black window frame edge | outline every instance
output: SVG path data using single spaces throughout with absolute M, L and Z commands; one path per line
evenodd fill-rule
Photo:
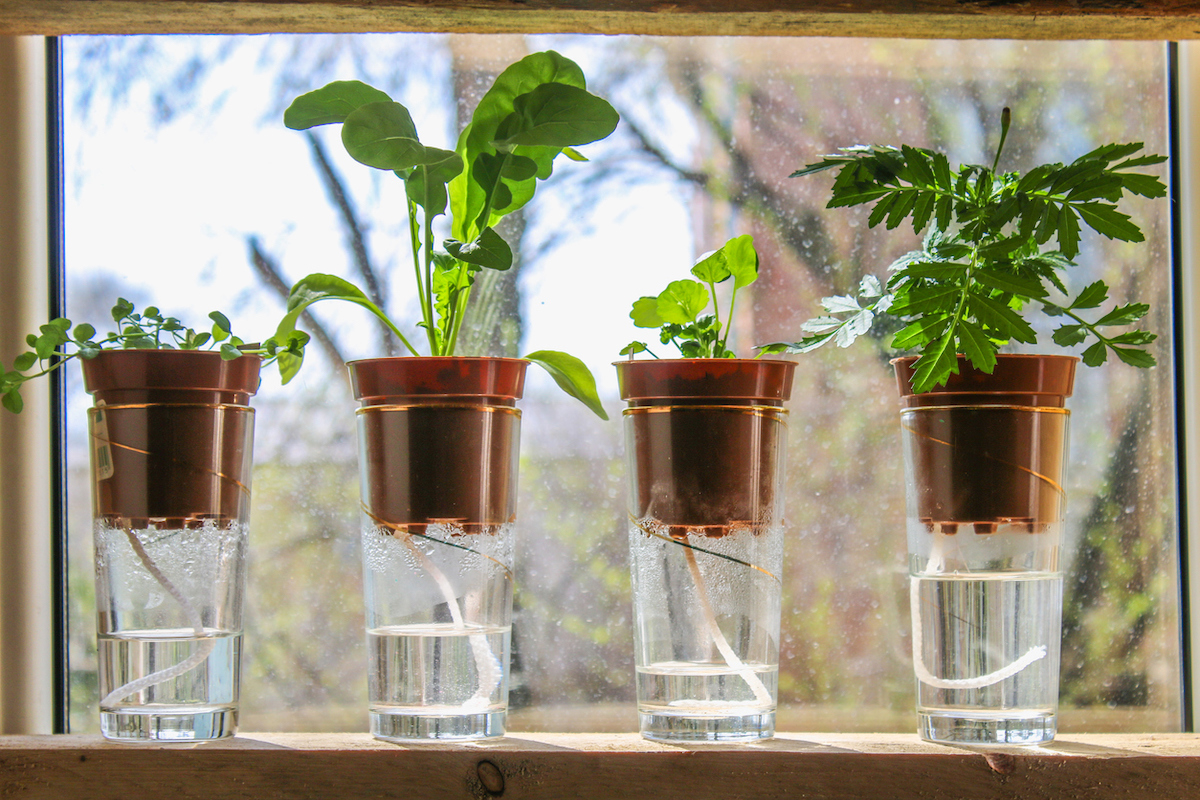
M 1183 143 L 1179 140 L 1182 127 L 1181 109 L 1182 101 L 1178 42 L 1168 42 L 1167 47 L 1167 125 L 1169 162 L 1168 177 L 1170 209 L 1170 252 L 1172 319 L 1172 358 L 1176 454 L 1176 498 L 1178 578 L 1177 600 L 1179 604 L 1181 729 L 1185 732 L 1195 732 L 1193 704 L 1194 692 L 1190 667 L 1192 660 L 1191 630 L 1193 622 L 1190 608 L 1188 518 L 1186 433 L 1187 429 L 1183 350 L 1187 345 L 1183 323 L 1183 275 L 1186 267 L 1183 256 L 1182 182 L 1181 166 Z
M 65 403 L 65 377 L 62 369 L 50 373 L 51 510 L 51 559 L 53 668 L 52 730 L 56 733 L 68 733 L 70 702 L 69 632 L 69 606 L 67 565 L 67 501 Z M 65 240 L 63 100 L 63 71 L 61 41 L 59 37 L 46 37 L 47 206 L 48 234 L 48 314 L 51 319 L 65 316 Z

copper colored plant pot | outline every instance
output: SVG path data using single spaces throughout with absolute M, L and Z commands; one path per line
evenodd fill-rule
M 225 362 L 217 352 L 166 350 L 119 350 L 102 352 L 93 359 L 81 360 L 85 389 L 94 396 L 95 407 L 89 411 L 92 462 L 94 515 L 120 528 L 143 528 L 151 524 L 169 527 L 190 527 L 212 519 L 220 523 L 247 518 L 254 413 L 247 403 L 258 387 L 261 358 L 251 355 Z
M 421 532 L 428 524 L 449 523 L 470 534 L 515 520 L 521 412 L 514 407 L 522 392 L 527 362 L 519 359 L 451 357 L 401 357 L 364 360 L 348 363 L 355 396 L 360 402 L 358 417 L 362 509 L 379 525 Z
M 910 494 L 910 513 L 929 529 L 953 534 L 960 525 L 973 525 L 976 533 L 990 533 L 1001 525 L 1014 525 L 1034 533 L 1045 529 L 1048 524 L 1062 520 L 1065 507 L 1064 479 L 1069 411 L 1064 407 L 1073 387 L 1076 357 L 1001 354 L 991 375 L 975 369 L 960 354 L 958 375 L 952 375 L 946 385 L 919 394 L 912 391 L 914 356 L 893 360 L 901 397 L 901 422 L 904 435 Z
M 777 500 L 786 442 L 784 403 L 790 396 L 795 363 L 775 360 L 715 359 L 680 359 L 616 362 L 621 397 L 627 401 L 625 416 L 627 458 L 630 466 L 630 512 L 637 519 L 650 518 L 669 527 L 672 535 L 699 530 L 710 536 L 723 536 L 736 526 L 758 530 L 776 521 Z

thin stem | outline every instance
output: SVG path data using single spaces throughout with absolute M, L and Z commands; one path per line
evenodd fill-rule
M 411 200 L 406 198 L 409 218 L 410 239 L 415 275 L 422 315 L 427 325 L 426 330 L 432 353 L 436 352 L 435 333 L 432 327 L 433 322 L 432 299 L 432 287 L 422 280 L 421 257 L 420 250 L 421 246 L 419 228 L 416 218 L 415 204 Z

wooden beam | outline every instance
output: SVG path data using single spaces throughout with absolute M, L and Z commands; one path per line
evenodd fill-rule
M 633 734 L 519 734 L 487 744 L 396 746 L 376 741 L 363 734 L 247 734 L 228 741 L 200 745 L 132 746 L 107 743 L 94 736 L 0 737 L 0 794 L 32 800 L 78 797 L 96 800 L 167 797 L 176 800 L 238 798 L 309 800 L 357 798 L 558 800 L 568 797 L 581 800 L 650 797 L 660 800 L 745 797 L 768 798 L 812 797 L 833 800 L 884 797 L 900 800 L 1097 797 L 1149 800 L 1200 796 L 1200 734 L 1064 736 L 1047 747 L 983 749 L 929 745 L 910 735 L 787 734 L 753 746 L 674 747 L 650 743 Z
M 1200 39 L 1200 3 L 1195 0 L 0 0 L 0 34 L 165 33 L 366 32 L 406 31 L 500 33 L 568 32 L 683 35 L 876 36 L 918 38 L 1123 39 Z

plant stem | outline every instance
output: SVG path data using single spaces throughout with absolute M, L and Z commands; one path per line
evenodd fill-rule
M 435 333 L 431 326 L 433 321 L 432 294 L 432 286 L 423 281 L 422 276 L 420 247 L 421 248 L 419 228 L 416 216 L 415 204 L 406 197 L 409 220 L 410 240 L 412 250 L 413 262 L 422 316 L 426 323 L 426 333 L 432 352 L 436 351 Z

